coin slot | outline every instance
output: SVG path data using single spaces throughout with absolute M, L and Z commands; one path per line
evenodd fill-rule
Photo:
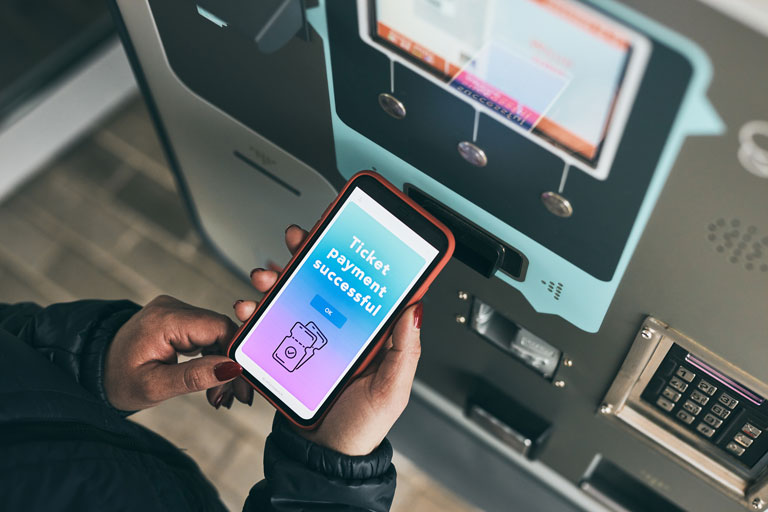
M 478 298 L 474 298 L 470 315 L 469 325 L 470 329 L 495 346 L 516 359 L 545 378 L 550 379 L 554 376 L 562 355 L 561 351 L 550 344 L 519 325 Z

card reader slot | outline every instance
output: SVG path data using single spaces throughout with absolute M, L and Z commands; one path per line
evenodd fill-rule
M 442 222 L 453 232 L 456 242 L 453 256 L 488 279 L 500 270 L 518 281 L 524 281 L 527 265 L 527 259 L 520 252 L 496 238 L 465 218 L 413 186 L 406 184 L 405 193 L 426 210 Z

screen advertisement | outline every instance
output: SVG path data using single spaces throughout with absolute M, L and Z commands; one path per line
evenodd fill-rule
M 240 364 L 301 417 L 305 419 L 311 418 L 345 375 L 438 254 L 436 249 L 360 189 L 356 188 L 342 206 L 236 350 L 235 357 Z

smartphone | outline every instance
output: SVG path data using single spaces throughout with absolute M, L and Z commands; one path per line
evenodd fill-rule
M 228 350 L 228 356 L 242 365 L 244 378 L 292 422 L 305 429 L 316 426 L 347 384 L 368 365 L 389 334 L 400 313 L 423 296 L 429 285 L 450 258 L 454 248 L 454 237 L 446 227 L 376 173 L 364 170 L 353 177 L 326 211 L 254 313 L 239 330 Z

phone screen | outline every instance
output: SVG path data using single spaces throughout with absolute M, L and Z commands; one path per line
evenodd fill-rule
M 303 419 L 311 419 L 325 402 L 438 255 L 440 251 L 357 186 L 349 195 L 260 316 L 235 351 L 235 359 L 264 386 Z

